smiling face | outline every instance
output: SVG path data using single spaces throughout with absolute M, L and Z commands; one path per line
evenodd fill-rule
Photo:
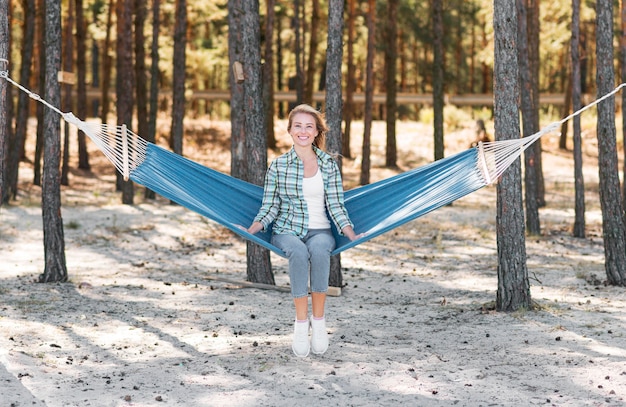
M 315 119 L 311 114 L 305 113 L 295 113 L 292 118 L 289 133 L 292 137 L 294 145 L 302 147 L 310 147 L 318 134 L 317 124 Z

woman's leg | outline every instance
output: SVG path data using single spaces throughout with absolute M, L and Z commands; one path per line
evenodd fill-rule
M 330 267 L 330 254 L 335 246 L 335 240 L 330 230 L 313 230 L 307 235 L 306 242 L 310 254 L 311 272 L 311 287 L 312 309 L 311 326 L 312 330 L 311 345 L 311 350 L 316 354 L 321 354 L 325 353 L 329 345 L 325 322 L 325 303 L 329 277 Z
M 272 240 L 273 244 L 283 250 L 288 257 L 291 292 L 293 299 L 296 312 L 296 320 L 294 323 L 294 333 L 292 345 L 292 349 L 295 355 L 299 357 L 306 357 L 310 352 L 308 309 L 308 288 L 309 266 L 309 254 L 306 246 L 301 239 L 295 236 L 282 234 L 273 236 Z

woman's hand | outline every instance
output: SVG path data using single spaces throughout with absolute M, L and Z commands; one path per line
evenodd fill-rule
M 366 233 L 361 233 L 357 235 L 351 226 L 346 226 L 342 231 L 342 233 L 352 241 L 354 241 L 366 236 Z
M 241 225 L 237 224 L 234 225 L 234 226 L 251 234 L 255 234 L 263 229 L 263 225 L 259 222 L 253 222 L 251 226 L 247 228 Z

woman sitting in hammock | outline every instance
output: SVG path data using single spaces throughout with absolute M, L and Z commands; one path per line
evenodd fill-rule
M 359 238 L 355 233 L 344 204 L 342 181 L 338 165 L 333 158 L 322 150 L 328 129 L 322 114 L 312 107 L 304 104 L 296 107 L 290 112 L 287 129 L 293 140 L 293 146 L 290 151 L 275 159 L 268 169 L 265 179 L 264 192 L 262 205 L 252 224 L 246 231 L 253 234 L 265 229 L 274 221 L 272 243 L 287 253 L 291 290 L 296 312 L 292 348 L 295 356 L 306 357 L 311 349 L 314 354 L 323 354 L 328 348 L 328 340 L 325 322 L 325 303 L 330 271 L 330 255 L 336 246 L 327 212 L 339 231 L 351 240 Z M 309 269 L 312 307 L 312 317 L 308 319 L 308 291 Z M 309 326 L 312 330 L 309 343 Z

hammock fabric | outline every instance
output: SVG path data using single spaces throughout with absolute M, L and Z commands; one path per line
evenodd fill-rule
M 519 139 L 482 143 L 475 147 L 449 157 L 378 182 L 346 191 L 345 196 L 346 207 L 358 233 L 365 232 L 365 236 L 353 242 L 333 230 L 337 244 L 333 254 L 337 254 L 441 207 L 496 181 L 509 166 L 531 145 L 543 135 L 558 129 L 561 124 L 618 92 L 626 82 L 605 95 L 575 112 L 558 122 L 552 123 L 533 135 Z M 106 124 L 87 123 L 77 118 L 70 112 L 64 113 L 10 78 L 7 71 L 0 71 L 0 76 L 35 99 L 61 115 L 65 121 L 75 125 L 90 138 L 124 176 L 191 210 L 219 223 L 239 235 L 277 253 L 284 257 L 283 251 L 271 244 L 271 231 L 261 232 L 254 236 L 237 225 L 249 226 L 261 205 L 263 193 L 262 188 L 211 169 L 148 142 L 129 130 L 124 126 L 110 126 Z

